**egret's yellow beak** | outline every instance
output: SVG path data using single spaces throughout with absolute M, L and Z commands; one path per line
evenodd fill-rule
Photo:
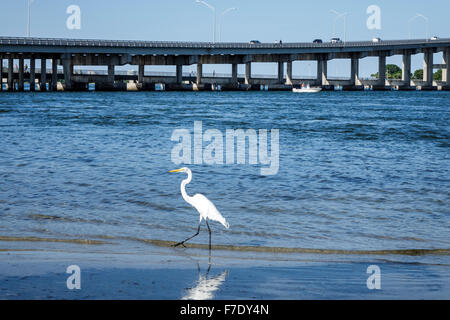
M 182 172 L 184 170 L 182 169 L 175 169 L 177 170 L 172 170 L 168 172 L 170 173 Z

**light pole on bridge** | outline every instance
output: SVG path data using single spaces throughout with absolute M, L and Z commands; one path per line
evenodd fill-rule
M 206 1 L 202 0 L 196 0 L 197 3 L 199 3 L 203 4 L 213 11 L 214 20 L 213 25 L 213 43 L 217 42 L 216 41 L 216 11 L 215 7 L 207 3 Z
M 220 14 L 219 23 L 219 42 L 223 41 L 222 40 L 222 20 L 224 15 L 234 10 L 237 10 L 237 8 L 233 7 L 227 9 Z
M 426 39 L 428 42 L 429 38 L 429 18 L 428 18 L 422 14 L 418 13 L 416 15 L 409 20 L 409 39 L 412 39 L 412 35 L 411 26 L 413 21 L 418 18 L 423 18 L 426 23 L 427 28 L 426 29 Z
M 346 27 L 347 21 L 347 17 L 348 13 L 342 13 L 332 9 L 330 12 L 336 14 L 336 18 L 334 19 L 333 28 L 333 37 L 336 37 L 336 22 L 342 17 L 344 17 L 344 43 L 346 42 L 347 34 L 347 25 Z
M 28 0 L 28 11 L 27 28 L 27 37 L 30 37 L 31 31 L 30 33 L 31 25 L 31 3 L 35 1 L 33 0 Z
M 206 6 L 213 11 L 214 20 L 213 23 L 213 43 L 217 42 L 216 41 L 216 19 L 217 21 L 216 14 L 216 8 L 205 1 L 203 0 L 196 0 L 197 3 L 200 3 Z M 220 14 L 219 21 L 219 41 L 223 40 L 222 39 L 222 22 L 223 16 L 231 11 L 236 10 L 238 9 L 233 7 L 227 9 Z

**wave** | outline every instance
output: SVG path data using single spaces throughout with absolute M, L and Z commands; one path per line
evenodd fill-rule
M 281 253 L 298 253 L 321 254 L 348 255 L 410 255 L 414 256 L 423 255 L 429 255 L 431 254 L 436 255 L 450 255 L 450 249 L 403 249 L 381 250 L 355 250 L 333 249 L 296 248 L 284 247 L 251 246 L 246 246 L 238 245 L 240 246 L 226 245 L 213 245 L 211 249 L 220 250 L 250 252 Z M 166 247 L 173 246 L 176 242 L 160 240 L 139 240 L 154 245 Z M 185 244 L 186 248 L 208 249 L 208 244 Z
M 423 249 L 419 248 L 403 249 L 364 250 L 328 249 L 303 248 L 295 247 L 279 247 L 257 246 L 231 245 L 212 245 L 212 249 L 216 250 L 248 252 L 279 253 L 297 253 L 312 254 L 335 255 L 408 255 L 412 256 L 435 255 L 450 255 L 450 248 L 443 248 Z M 49 238 L 27 237 L 18 237 L 0 236 L 0 241 L 27 242 L 54 242 L 69 243 L 91 245 L 97 245 L 110 244 L 112 243 L 101 240 L 85 239 L 65 239 Z M 135 241 L 162 247 L 173 247 L 177 242 L 173 241 L 127 237 L 122 237 L 106 236 L 104 235 L 95 237 L 111 240 L 122 240 Z M 209 244 L 186 243 L 186 248 L 197 249 L 209 249 Z
M 105 241 L 86 239 L 64 239 L 50 238 L 28 237 L 16 237 L 4 236 L 0 236 L 0 241 L 17 242 L 51 242 L 70 243 L 88 245 L 98 245 L 107 244 L 109 243 Z
M 113 223 L 102 220 L 97 219 L 93 219 L 73 218 L 53 215 L 37 214 L 31 214 L 27 216 L 29 217 L 28 218 L 35 220 L 49 220 L 61 222 L 85 223 L 104 224 L 115 224 Z

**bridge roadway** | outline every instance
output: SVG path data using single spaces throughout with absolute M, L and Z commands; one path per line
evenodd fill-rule
M 1 72 L 1 79 L 6 81 L 6 90 L 11 91 L 23 91 L 25 82 L 37 84 L 29 88 L 45 91 L 47 87 L 51 90 L 86 90 L 89 83 L 95 82 L 97 90 L 126 90 L 131 87 L 135 90 L 155 90 L 155 84 L 162 83 L 167 90 L 208 90 L 220 87 L 224 90 L 258 90 L 263 86 L 271 90 L 290 90 L 293 86 L 305 83 L 333 90 L 336 85 L 345 90 L 361 90 L 367 88 L 375 90 L 385 90 L 389 89 L 410 90 L 420 89 L 425 90 L 448 90 L 450 86 L 448 79 L 448 64 L 450 53 L 450 39 L 384 40 L 380 42 L 356 41 L 342 43 L 228 43 L 192 42 L 130 41 L 75 39 L 22 38 L 14 37 L 0 37 L 0 65 L 6 59 L 8 67 Z M 334 59 L 351 59 L 350 80 L 332 80 L 327 75 L 327 62 Z M 313 79 L 294 79 L 292 75 L 292 62 L 301 60 L 317 61 L 317 76 Z M 378 57 L 378 70 L 379 78 L 375 80 L 364 80 L 359 78 L 359 61 L 366 57 Z M 386 80 L 386 57 L 402 54 L 402 80 Z M 254 62 L 278 64 L 277 78 L 272 79 L 252 77 L 251 67 Z M 203 77 L 203 64 L 231 64 L 231 77 Z M 145 76 L 144 69 L 146 65 L 176 65 L 176 72 L 174 76 L 160 75 Z M 423 79 L 411 81 L 411 56 L 422 52 L 424 57 Z M 108 66 L 107 75 L 74 74 L 74 66 Z M 139 66 L 137 76 L 124 77 L 115 73 L 115 66 L 134 65 Z M 52 73 L 36 74 L 36 60 L 40 61 L 41 70 L 47 69 L 47 61 L 51 59 Z M 183 75 L 183 68 L 187 65 L 198 65 L 195 77 Z M 433 81 L 433 69 L 442 69 L 442 81 Z M 443 59 L 442 63 L 434 64 L 433 55 L 442 51 Z M 237 72 L 239 64 L 245 64 L 245 75 L 241 78 Z M 63 66 L 63 77 L 58 76 L 58 65 Z M 30 69 L 25 70 L 25 60 Z

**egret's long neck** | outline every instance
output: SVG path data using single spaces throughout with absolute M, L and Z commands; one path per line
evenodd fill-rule
M 181 193 L 183 198 L 186 202 L 191 203 L 191 201 L 192 197 L 189 196 L 186 191 L 186 185 L 190 183 L 192 179 L 192 173 L 191 171 L 187 171 L 188 177 L 184 180 L 181 183 L 180 190 L 181 188 Z

